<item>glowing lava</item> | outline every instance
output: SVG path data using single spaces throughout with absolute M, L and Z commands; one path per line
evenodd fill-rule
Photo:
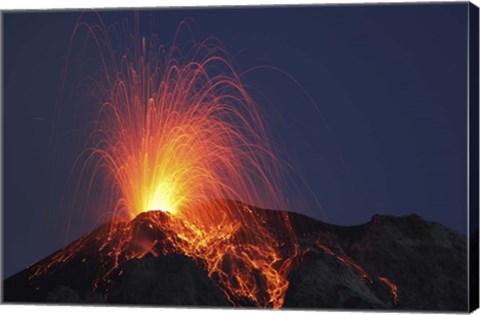
M 101 183 L 105 195 L 99 209 L 114 209 L 113 219 L 127 217 L 132 221 L 139 213 L 150 210 L 162 210 L 168 214 L 169 219 L 161 224 L 166 234 L 165 253 L 179 252 L 191 257 L 206 267 L 210 277 L 215 278 L 232 303 L 247 300 L 258 306 L 281 307 L 288 284 L 287 276 L 296 253 L 297 245 L 286 215 L 280 214 L 275 227 L 284 231 L 285 239 L 275 239 L 268 227 L 270 222 L 264 222 L 248 207 L 237 205 L 227 200 L 235 200 L 276 209 L 286 209 L 282 191 L 283 174 L 281 165 L 272 148 L 260 110 L 249 95 L 228 55 L 217 40 L 211 39 L 189 45 L 177 45 L 177 34 L 172 45 L 162 45 L 155 35 L 147 38 L 140 35 L 138 26 L 120 44 L 112 42 L 111 35 L 103 25 L 91 25 L 80 21 L 76 30 L 86 29 L 97 49 L 100 61 L 99 78 L 95 79 L 92 89 L 98 104 L 94 127 L 85 150 L 77 160 L 80 176 L 78 182 Z M 103 261 L 114 258 L 118 263 L 124 241 L 112 242 L 109 236 L 101 250 L 109 249 L 108 253 L 102 253 Z M 146 253 L 143 248 L 130 254 L 126 258 L 137 258 Z M 130 233 L 124 232 L 122 238 L 131 239 Z
M 333 251 L 319 240 L 314 243 L 326 253 L 331 256 L 335 258 L 347 266 L 355 270 L 361 280 L 366 282 L 369 284 L 373 284 L 373 280 L 366 271 L 351 258 L 343 254 L 338 254 Z M 387 278 L 383 276 L 376 277 L 383 283 L 388 286 L 391 292 L 393 300 L 393 304 L 396 305 L 398 302 L 398 289 L 396 285 Z
M 123 262 L 148 255 L 181 254 L 190 257 L 207 271 L 233 305 L 252 305 L 281 308 L 289 284 L 288 276 L 298 255 L 299 247 L 286 210 L 266 216 L 252 205 L 273 209 L 287 209 L 282 187 L 287 177 L 282 163 L 273 149 L 261 111 L 249 94 L 229 55 L 215 39 L 210 38 L 202 42 L 177 43 L 177 32 L 171 45 L 162 45 L 154 34 L 148 38 L 140 35 L 138 23 L 134 32 L 111 33 L 99 18 L 100 24 L 92 25 L 79 20 L 74 34 L 85 29 L 98 54 L 99 65 L 91 89 L 98 107 L 85 149 L 75 162 L 75 179 L 73 203 L 79 203 L 91 196 L 92 187 L 101 187 L 101 197 L 94 208 L 103 213 L 114 208 L 109 229 L 101 229 L 95 238 L 85 236 L 39 265 L 31 277 L 46 273 L 53 266 L 78 258 L 76 254 L 82 252 L 81 263 L 90 260 L 99 262 L 97 279 L 92 284 L 93 289 L 104 288 L 114 274 L 121 276 Z M 336 254 L 318 242 L 319 247 L 356 271 L 364 281 L 372 282 L 367 273 L 349 258 Z M 86 197 L 82 196 L 85 183 L 87 183 Z M 108 292 L 104 292 L 107 301 Z
M 378 279 L 384 283 L 390 288 L 392 295 L 393 299 L 393 303 L 396 304 L 398 303 L 398 289 L 396 285 L 392 283 L 389 279 L 385 277 L 379 276 Z
M 102 72 L 105 76 L 97 86 L 99 109 L 96 119 L 96 127 L 90 137 L 89 146 L 85 152 L 84 170 L 93 164 L 95 172 L 81 175 L 90 179 L 100 177 L 120 196 L 116 205 L 116 213 L 126 213 L 132 218 L 142 211 L 162 210 L 177 214 L 196 208 L 207 201 L 224 199 L 241 200 L 250 204 L 267 205 L 271 208 L 285 208 L 281 192 L 281 166 L 271 147 L 262 117 L 256 105 L 248 94 L 233 66 L 229 62 L 227 53 L 210 41 L 194 44 L 186 53 L 174 45 L 168 47 L 160 44 L 154 36 L 149 40 L 139 35 L 130 37 L 132 42 L 123 55 L 116 58 L 104 32 L 97 32 L 97 28 L 89 27 L 93 37 L 104 45 L 98 47 L 102 56 Z M 204 221 L 206 216 L 217 216 L 222 213 L 210 209 L 208 214 L 188 213 Z
M 333 252 L 329 247 L 317 240 L 316 243 L 317 246 L 328 254 L 332 256 L 351 268 L 355 270 L 358 274 L 361 280 L 371 284 L 373 282 L 367 272 L 360 266 L 351 259 L 351 258 L 344 255 L 340 255 Z

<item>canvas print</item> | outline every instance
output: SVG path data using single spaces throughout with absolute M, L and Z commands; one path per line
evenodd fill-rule
M 2 271 L 4 303 L 211 307 L 452 311 L 471 311 L 478 306 L 478 8 L 467 2 L 456 3 L 183 8 L 153 8 L 112 10 L 2 11 L 3 144 Z

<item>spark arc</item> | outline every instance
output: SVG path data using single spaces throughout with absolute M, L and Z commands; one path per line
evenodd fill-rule
M 93 234 L 89 233 L 35 266 L 30 279 L 47 273 L 59 265 L 78 260 L 85 265 L 91 261 L 99 265 L 92 289 L 103 293 L 106 303 L 112 282 L 123 273 L 122 266 L 126 261 L 151 256 L 178 254 L 189 257 L 202 267 L 223 292 L 231 304 L 278 308 L 282 307 L 289 284 L 288 278 L 292 269 L 302 264 L 298 234 L 290 219 L 285 198 L 285 184 L 291 184 L 288 164 L 277 154 L 260 106 L 252 98 L 232 58 L 217 39 L 211 38 L 198 42 L 190 40 L 184 43 L 179 40 L 180 32 L 189 25 L 181 23 L 170 45 L 162 44 L 156 34 L 147 37 L 140 34 L 137 15 L 134 30 L 117 32 L 115 28 L 107 28 L 98 15 L 99 24 L 89 24 L 79 18 L 72 39 L 83 29 L 87 35 L 83 42 L 92 42 L 98 65 L 90 79 L 89 95 L 94 109 L 93 126 L 86 139 L 85 147 L 74 161 L 70 184 L 73 192 L 71 209 L 93 210 L 105 223 Z M 314 241 L 318 248 L 353 270 L 364 281 L 370 285 L 374 283 L 368 273 L 343 252 L 335 240 L 331 240 L 340 250 L 333 251 L 320 237 Z M 393 303 L 397 304 L 397 286 L 384 277 L 378 277 L 392 291 Z
M 99 208 L 114 209 L 112 219 L 125 218 L 132 220 L 140 213 L 152 210 L 164 211 L 168 221 L 166 252 L 180 252 L 193 258 L 206 267 L 210 277 L 215 278 L 231 302 L 248 300 L 254 305 L 280 308 L 288 285 L 287 276 L 296 253 L 296 242 L 286 215 L 281 215 L 275 223 L 276 228 L 284 231 L 285 239 L 274 238 L 268 227 L 269 222 L 262 222 L 246 204 L 266 206 L 277 209 L 286 209 L 282 191 L 283 172 L 282 164 L 275 154 L 259 107 L 250 96 L 228 54 L 218 41 L 212 38 L 188 45 L 177 45 L 177 35 L 171 45 L 162 45 L 155 34 L 150 37 L 141 36 L 137 28 L 122 41 L 123 50 L 113 43 L 109 31 L 103 26 L 79 22 L 78 29 L 85 28 L 95 43 L 100 62 L 100 76 L 93 81 L 93 94 L 98 104 L 94 128 L 90 135 L 85 149 L 76 161 L 80 182 L 100 182 L 106 193 Z M 106 257 L 118 256 L 120 241 Z M 140 257 L 151 244 L 128 257 Z

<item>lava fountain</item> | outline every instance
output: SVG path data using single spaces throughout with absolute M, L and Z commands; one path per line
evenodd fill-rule
M 152 220 L 151 224 L 161 227 L 165 234 L 168 245 L 163 247 L 163 254 L 180 253 L 191 257 L 205 267 L 210 277 L 216 279 L 229 300 L 234 304 L 247 301 L 258 306 L 281 308 L 288 285 L 287 276 L 297 252 L 297 245 L 286 213 L 280 213 L 273 223 L 256 214 L 255 208 L 245 204 L 266 206 L 277 209 L 287 209 L 281 188 L 285 178 L 281 161 L 274 152 L 261 111 L 248 92 L 228 53 L 216 39 L 209 38 L 202 42 L 179 45 L 177 41 L 178 35 L 185 23 L 179 27 L 172 44 L 164 46 L 156 35 L 145 37 L 140 34 L 137 17 L 135 30 L 122 36 L 122 49 L 112 40 L 110 31 L 101 22 L 93 25 L 79 20 L 75 32 L 85 28 L 96 48 L 99 58 L 100 74 L 93 82 L 92 93 L 98 103 L 93 129 L 88 138 L 86 148 L 76 160 L 74 170 L 79 183 L 87 182 L 91 188 L 95 182 L 100 182 L 104 192 L 102 209 L 114 208 L 112 219 L 125 218 L 132 220 L 144 211 L 164 210 L 164 220 Z M 132 236 L 130 231 L 123 231 L 122 240 L 112 240 L 118 231 L 112 231 L 100 250 L 105 265 L 108 258 L 116 261 L 106 274 L 121 267 L 121 260 L 139 257 L 151 251 L 153 244 L 148 244 L 125 256 L 121 249 Z M 280 239 L 272 235 L 272 224 L 285 235 Z M 82 198 L 81 184 L 76 186 L 74 202 Z M 58 257 L 58 261 L 67 261 L 69 257 Z

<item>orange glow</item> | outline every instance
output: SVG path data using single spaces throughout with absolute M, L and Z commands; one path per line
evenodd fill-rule
M 316 245 L 327 254 L 337 259 L 344 264 L 349 267 L 355 270 L 361 280 L 366 282 L 369 284 L 373 284 L 373 281 L 367 272 L 351 258 L 345 255 L 336 253 L 330 248 L 324 244 L 320 240 L 316 240 Z M 379 276 L 378 280 L 387 285 L 391 292 L 393 299 L 393 303 L 395 306 L 398 302 L 398 290 L 397 286 L 393 283 L 386 277 Z
M 398 289 L 396 285 L 391 282 L 388 278 L 379 276 L 378 279 L 384 283 L 390 288 L 392 295 L 393 299 L 393 303 L 396 304 L 398 303 Z
M 179 214 L 211 200 L 229 199 L 283 208 L 284 204 L 281 195 L 281 170 L 280 163 L 272 150 L 263 120 L 257 107 L 247 92 L 238 75 L 228 61 L 228 56 L 223 49 L 211 46 L 216 42 L 206 42 L 198 44 L 185 54 L 175 46 L 169 47 L 160 45 L 154 36 L 149 42 L 143 36 L 118 59 L 108 60 L 109 52 L 104 52 L 102 72 L 107 75 L 99 86 L 99 110 L 96 121 L 96 127 L 90 138 L 90 146 L 85 152 L 87 165 L 94 165 L 95 172 L 92 176 L 106 176 L 109 183 L 120 196 L 115 213 L 127 213 L 131 219 L 143 211 L 158 210 Z
M 220 287 L 233 304 L 248 301 L 259 306 L 281 308 L 288 285 L 287 276 L 297 252 L 297 244 L 286 215 L 280 213 L 274 228 L 281 230 L 285 239 L 274 238 L 267 218 L 262 219 L 249 204 L 278 209 L 287 209 L 282 194 L 283 171 L 282 165 L 272 148 L 260 110 L 248 93 L 228 54 L 217 40 L 211 39 L 190 45 L 177 45 L 176 40 L 170 46 L 162 45 L 156 36 L 144 37 L 137 31 L 126 36 L 124 51 L 111 42 L 109 31 L 103 26 L 80 22 L 77 30 L 84 26 L 95 43 L 99 54 L 101 78 L 96 79 L 94 89 L 99 108 L 87 147 L 77 162 L 80 167 L 80 182 L 101 182 L 105 195 L 97 208 L 114 210 L 112 219 L 125 218 L 132 221 L 144 211 L 161 210 L 167 215 L 162 220 L 150 219 L 152 228 L 161 228 L 166 235 L 162 250 L 163 254 L 180 253 L 193 258 L 206 268 L 210 277 L 218 281 Z M 100 249 L 104 266 L 109 272 L 99 277 L 104 279 L 120 266 L 122 259 L 140 258 L 148 252 L 157 256 L 156 241 L 150 240 L 126 256 L 124 247 L 134 236 L 129 229 L 119 233 L 116 226 Z M 64 262 L 69 259 L 62 254 L 56 260 Z M 243 201 L 238 203 L 229 200 Z
M 56 264 L 71 261 L 79 252 L 87 256 L 80 257 L 83 264 L 93 257 L 99 261 L 98 274 L 92 286 L 94 290 L 105 287 L 113 275 L 122 277 L 122 263 L 149 255 L 181 254 L 191 258 L 208 272 L 208 276 L 217 283 L 231 304 L 281 308 L 289 285 L 288 276 L 298 257 L 299 247 L 286 210 L 265 215 L 255 206 L 273 209 L 287 209 L 282 188 L 287 177 L 282 162 L 275 153 L 260 108 L 251 97 L 231 57 L 217 40 L 211 38 L 199 43 L 179 44 L 176 33 L 172 44 L 163 46 L 155 35 L 148 38 L 141 36 L 137 24 L 134 33 L 111 34 L 100 18 L 99 26 L 79 21 L 75 31 L 86 30 L 98 53 L 99 67 L 91 89 L 98 105 L 93 128 L 85 149 L 75 162 L 75 179 L 73 203 L 95 204 L 95 210 L 102 219 L 107 212 L 112 223 L 93 237 L 88 234 L 38 265 L 32 277 L 46 273 Z M 318 241 L 318 247 L 355 270 L 363 281 L 373 283 L 366 271 L 348 257 L 336 253 Z M 89 190 L 97 185 L 101 186 L 101 199 L 88 203 Z M 121 45 L 112 42 L 112 37 L 121 39 Z M 82 183 L 88 183 L 88 191 L 84 192 Z M 108 292 L 104 296 L 108 303 Z
M 371 284 L 373 282 L 367 272 L 360 266 L 351 259 L 351 258 L 344 255 L 340 255 L 333 252 L 329 247 L 317 240 L 316 245 L 325 252 L 330 255 L 334 257 L 346 265 L 354 269 L 358 274 L 361 280 Z

